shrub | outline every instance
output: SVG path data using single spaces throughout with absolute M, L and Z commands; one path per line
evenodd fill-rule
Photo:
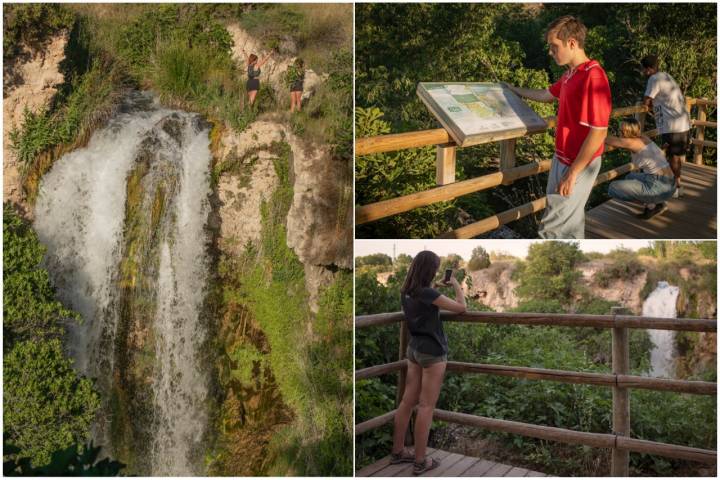
M 47 464 L 51 459 L 52 452 L 86 440 L 92 420 L 100 403 L 98 394 L 93 390 L 92 381 L 79 377 L 72 367 L 72 361 L 65 357 L 59 339 L 43 341 L 25 341 L 15 344 L 3 361 L 4 377 L 4 430 L 9 436 L 9 440 L 20 449 L 20 456 L 29 456 L 34 466 Z
M 6 61 L 20 52 L 21 45 L 25 44 L 36 49 L 40 48 L 47 39 L 61 30 L 70 28 L 75 20 L 74 16 L 63 4 L 43 3 L 28 3 L 26 4 L 11 4 L 3 5 L 3 56 Z

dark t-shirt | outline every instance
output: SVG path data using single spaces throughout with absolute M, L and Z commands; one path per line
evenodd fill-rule
M 433 288 L 427 287 L 419 290 L 412 297 L 401 293 L 401 303 L 411 337 L 409 344 L 411 348 L 421 353 L 437 356 L 446 355 L 448 351 L 447 337 L 445 335 L 437 306 L 432 304 L 441 294 Z

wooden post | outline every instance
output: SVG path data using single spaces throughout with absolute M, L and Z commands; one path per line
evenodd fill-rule
M 613 405 L 613 433 L 618 436 L 630 437 L 630 421 L 629 392 L 627 388 L 616 385 L 613 389 L 612 401 Z M 620 328 L 614 327 L 612 333 L 612 372 L 616 375 L 625 375 L 629 373 L 629 333 L 627 328 Z M 612 448 L 611 477 L 629 477 L 629 451 L 617 448 Z M 614 306 L 611 310 L 613 317 L 621 313 L 624 308 Z
M 436 182 L 438 186 L 449 184 L 455 182 L 456 152 L 456 146 L 453 144 L 443 144 L 437 146 L 436 169 Z
M 500 161 L 499 170 L 502 172 L 506 171 L 515 167 L 516 163 L 515 151 L 516 143 L 516 139 L 512 139 L 504 140 L 500 142 Z M 504 185 L 508 185 L 512 183 L 512 181 L 503 182 Z
M 641 132 L 645 132 L 646 111 L 641 111 L 643 112 L 638 112 L 634 114 L 635 119 L 639 122 Z M 644 106 L 643 102 L 637 102 L 636 105 L 640 106 Z
M 704 164 L 703 163 L 702 153 L 703 149 L 703 145 L 696 143 L 694 147 L 694 163 L 700 165 Z M 706 105 L 702 102 L 697 104 L 697 120 L 702 122 L 706 121 Z M 696 128 L 696 133 L 695 138 L 703 142 L 704 138 L 705 125 L 697 125 Z

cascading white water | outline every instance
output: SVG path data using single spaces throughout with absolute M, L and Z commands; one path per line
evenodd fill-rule
M 672 377 L 674 373 L 674 332 L 669 330 L 648 330 L 649 335 L 654 347 L 651 352 L 651 375 L 657 377 Z M 676 305 L 679 292 L 679 287 L 669 285 L 667 282 L 659 281 L 656 289 L 648 296 L 643 305 L 643 316 L 662 318 L 676 318 L 677 314 Z
M 63 302 L 82 314 L 83 324 L 70 327 L 68 347 L 80 372 L 97 379 L 104 396 L 113 395 L 112 378 L 127 372 L 118 372 L 119 344 L 116 339 L 120 323 L 124 321 L 133 334 L 151 332 L 148 351 L 155 352 L 151 364 L 152 379 L 142 379 L 141 388 L 151 388 L 151 425 L 138 426 L 150 432 L 146 445 L 112 445 L 112 449 L 134 450 L 147 471 L 132 472 L 147 475 L 196 475 L 204 473 L 198 448 L 206 429 L 208 386 L 207 375 L 201 363 L 201 347 L 206 338 L 205 326 L 201 319 L 208 270 L 207 235 L 204 229 L 209 213 L 209 129 L 197 115 L 160 108 L 148 95 L 136 93 L 129 98 L 123 110 L 112 119 L 106 127 L 95 132 L 87 146 L 63 156 L 43 179 L 36 207 L 35 229 L 47 249 L 46 262 Z M 150 300 L 150 325 L 137 326 L 137 319 L 123 318 L 119 298 L 120 265 L 126 253 L 126 206 L 129 176 L 140 159 L 151 158 L 148 172 L 142 181 L 148 196 L 157 192 L 166 172 L 172 187 L 162 190 L 163 216 L 145 244 L 153 245 L 159 235 L 159 247 L 142 253 L 156 256 L 148 261 Z M 108 426 L 95 426 L 96 443 L 111 444 Z M 153 203 L 151 198 L 141 204 L 145 213 Z

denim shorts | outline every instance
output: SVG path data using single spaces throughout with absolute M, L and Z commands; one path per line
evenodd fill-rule
M 407 359 L 416 364 L 419 364 L 422 368 L 426 368 L 436 363 L 443 362 L 447 362 L 447 355 L 437 356 L 416 351 L 409 346 L 407 347 L 406 353 Z

